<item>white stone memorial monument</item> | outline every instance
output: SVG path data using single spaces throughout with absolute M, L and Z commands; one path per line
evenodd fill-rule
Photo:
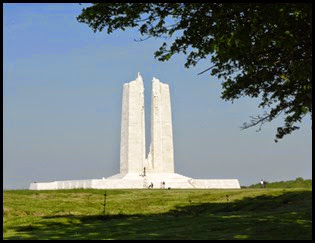
M 37 190 L 62 189 L 84 188 L 107 189 L 140 188 L 194 188 L 229 189 L 239 189 L 240 185 L 238 179 L 195 179 L 174 173 L 174 161 L 173 138 L 170 94 L 169 85 L 161 82 L 157 79 L 153 77 L 152 84 L 151 111 L 151 140 L 149 153 L 146 159 L 145 142 L 145 120 L 144 89 L 143 80 L 139 73 L 136 80 L 124 84 L 123 89 L 121 124 L 120 159 L 120 173 L 107 178 L 100 179 L 80 180 L 59 181 L 51 182 L 31 183 L 30 189 Z

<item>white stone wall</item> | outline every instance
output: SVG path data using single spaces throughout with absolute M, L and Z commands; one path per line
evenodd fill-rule
M 129 84 L 127 83 L 128 84 L 124 84 L 123 89 L 122 105 L 121 122 L 121 130 L 120 151 L 120 173 L 127 173 L 128 171 L 128 128 L 129 108 L 128 106 L 129 102 Z
M 92 185 L 92 181 L 94 180 L 69 180 L 65 181 L 57 181 L 51 182 L 31 183 L 30 186 L 30 190 L 48 190 L 67 189 L 77 189 L 81 188 L 84 189 L 89 188 L 93 188 Z
M 238 179 L 194 179 L 187 177 L 174 173 L 149 173 L 146 177 L 141 177 L 136 173 L 127 173 L 124 177 L 115 179 L 108 178 L 108 179 L 78 180 L 58 181 L 45 183 L 31 183 L 30 190 L 46 190 L 69 189 L 114 189 L 143 188 L 147 188 L 149 184 L 153 183 L 154 185 L 153 189 L 161 189 L 161 182 L 165 182 L 164 188 L 179 189 L 240 189 L 240 185 Z
M 151 133 L 150 156 L 152 168 L 151 171 L 159 172 L 161 171 L 162 163 L 162 140 L 161 142 L 162 134 L 162 127 L 161 106 L 160 83 L 158 79 L 153 78 L 152 82 L 151 105 Z
M 171 106 L 170 93 L 169 86 L 170 85 L 161 83 L 161 93 L 162 109 L 161 114 L 162 112 L 162 162 L 163 164 L 162 168 L 162 172 L 174 173 L 174 160 L 173 141 L 172 120 L 171 110 Z
M 124 84 L 122 104 L 121 127 L 121 136 L 120 159 L 120 173 L 139 172 L 143 170 L 144 163 L 145 159 L 145 131 L 144 108 L 144 87 L 142 78 L 139 73 L 137 79 L 126 84 Z
M 157 78 L 153 78 L 152 83 L 151 111 L 151 143 L 149 156 L 148 161 L 150 161 L 152 165 L 152 169 L 149 171 L 158 172 L 165 172 L 174 173 L 174 161 L 173 142 L 172 127 L 171 108 L 169 87 L 168 84 L 161 83 Z

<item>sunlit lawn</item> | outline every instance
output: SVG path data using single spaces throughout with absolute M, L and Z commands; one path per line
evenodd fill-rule
M 250 239 L 298 239 L 312 239 L 312 213 L 312 189 L 251 189 L 229 190 L 164 190 L 160 189 L 128 190 L 106 190 L 106 205 L 104 214 L 104 190 L 79 190 L 37 191 L 20 190 L 12 191 L 4 191 L 4 226 L 4 239 Z

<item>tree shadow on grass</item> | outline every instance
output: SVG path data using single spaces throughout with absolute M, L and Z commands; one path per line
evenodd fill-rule
M 312 239 L 312 217 L 311 213 L 312 191 L 287 192 L 279 196 L 260 196 L 253 198 L 246 198 L 236 201 L 224 203 L 199 203 L 189 202 L 187 206 L 182 206 L 168 212 L 160 214 L 151 214 L 147 215 L 141 214 L 129 215 L 125 214 L 107 215 L 59 215 L 42 217 L 41 220 L 30 225 L 12 227 L 12 229 L 19 233 L 14 237 L 6 237 L 5 239 L 115 239 L 218 239 L 246 239 L 250 240 L 261 239 L 280 239 L 284 240 L 301 239 Z

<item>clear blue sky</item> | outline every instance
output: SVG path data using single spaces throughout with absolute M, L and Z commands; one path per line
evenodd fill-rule
M 258 110 L 257 105 L 259 100 L 243 98 L 233 103 L 220 100 L 221 82 L 215 77 L 197 74 L 212 65 L 205 60 L 192 69 L 184 69 L 185 56 L 177 55 L 168 62 L 160 62 L 154 59 L 153 54 L 165 40 L 153 38 L 143 42 L 134 42 L 140 36 L 137 30 L 118 31 L 108 36 L 106 32 L 95 33 L 85 24 L 79 23 L 76 19 L 84 5 L 72 4 L 4 4 L 4 139 L 4 189 L 17 189 L 28 188 L 31 182 L 77 179 L 87 179 L 107 177 L 119 173 L 119 150 L 122 88 L 124 83 L 132 81 L 136 78 L 137 72 L 141 72 L 145 84 L 146 122 L 147 138 L 149 140 L 151 84 L 152 76 L 170 85 L 172 109 L 175 158 L 175 171 L 180 174 L 194 178 L 225 179 L 235 178 L 240 180 L 241 185 L 250 185 L 262 179 L 269 181 L 291 180 L 300 177 L 307 179 L 312 178 L 311 123 L 309 116 L 304 119 L 300 130 L 274 144 L 276 129 L 283 122 L 280 118 L 269 124 L 264 125 L 261 132 L 256 132 L 254 128 L 241 131 L 239 127 L 253 115 L 263 114 L 263 110 Z

